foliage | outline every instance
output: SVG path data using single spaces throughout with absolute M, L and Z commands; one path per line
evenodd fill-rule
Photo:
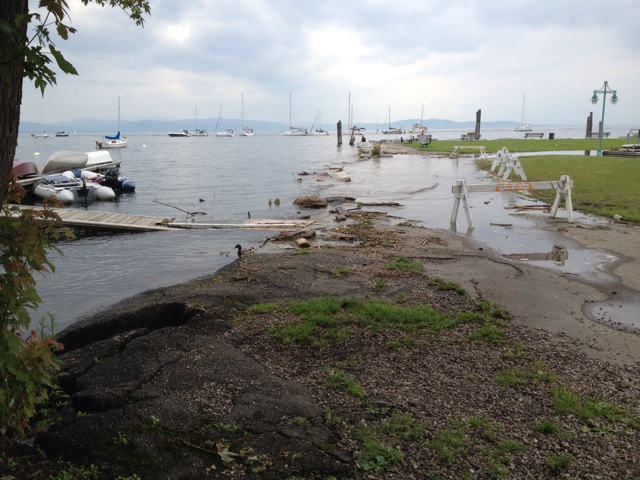
M 0 281 L 0 434 L 8 436 L 24 433 L 28 421 L 36 412 L 36 407 L 48 399 L 48 389 L 52 387 L 52 373 L 59 368 L 53 353 L 63 347 L 48 336 L 39 334 L 34 330 L 27 334 L 30 322 L 29 309 L 34 309 L 41 303 L 37 293 L 34 272 L 42 273 L 54 270 L 54 266 L 47 258 L 47 252 L 53 248 L 52 241 L 71 234 L 58 228 L 59 217 L 45 205 L 43 210 L 20 209 L 10 203 L 19 203 L 25 194 L 24 189 L 18 185 L 14 178 L 9 186 L 7 199 L 3 203 L 0 218 L 0 263 L 2 267 Z
M 44 17 L 38 12 L 25 12 L 20 14 L 14 19 L 0 19 L 0 36 L 4 49 L 0 63 L 0 78 L 10 81 L 9 64 L 22 56 L 24 60 L 23 68 L 25 77 L 33 81 L 35 86 L 44 94 L 46 86 L 56 84 L 56 73 L 52 68 L 52 57 L 57 66 L 63 73 L 77 75 L 77 71 L 56 47 L 53 37 L 53 31 L 63 40 L 67 40 L 70 34 L 77 33 L 76 29 L 64 23 L 69 16 L 67 0 L 40 0 L 39 6 L 47 12 Z M 141 26 L 145 23 L 143 16 L 150 14 L 150 5 L 148 0 L 81 0 L 85 6 L 92 3 L 102 6 L 118 7 L 127 12 L 137 25 Z M 30 39 L 24 32 L 29 24 L 33 24 L 34 34 Z

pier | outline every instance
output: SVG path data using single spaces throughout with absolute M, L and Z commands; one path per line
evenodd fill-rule
M 165 218 L 161 217 L 94 211 L 89 211 L 77 208 L 51 208 L 61 219 L 63 226 L 71 228 L 89 228 L 93 229 L 134 232 L 166 231 L 192 229 L 241 229 L 284 230 L 298 230 L 314 223 L 309 220 L 285 220 L 263 219 L 248 220 L 242 223 L 212 223 L 177 221 L 173 218 Z M 19 206 L 22 210 L 28 208 L 38 211 L 39 207 Z

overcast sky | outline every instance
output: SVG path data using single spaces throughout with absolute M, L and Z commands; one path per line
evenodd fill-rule
M 605 124 L 640 129 L 640 9 L 636 0 L 259 0 L 150 0 L 152 11 L 143 28 L 135 26 L 122 10 L 82 5 L 81 0 L 68 0 L 72 26 L 79 30 L 68 41 L 56 40 L 56 46 L 79 71 L 79 76 L 59 75 L 57 85 L 47 90 L 43 100 L 31 82 L 25 79 L 21 120 L 50 123 L 81 118 L 116 119 L 119 96 L 122 120 L 193 118 L 217 118 L 220 107 L 224 118 L 241 118 L 243 94 L 245 118 L 289 123 L 289 95 L 291 91 L 293 124 L 311 124 L 319 110 L 323 123 L 347 122 L 350 93 L 354 123 L 385 123 L 396 120 L 420 117 L 475 121 L 475 111 L 482 108 L 482 121 L 520 121 L 526 94 L 526 121 L 533 124 L 584 125 L 590 110 L 599 121 L 602 111 L 602 94 L 598 105 L 592 105 L 589 97 L 607 81 L 621 99 L 615 106 L 607 101 Z

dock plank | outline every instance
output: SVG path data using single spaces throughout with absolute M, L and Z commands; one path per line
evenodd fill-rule
M 279 220 L 275 221 L 269 219 L 248 221 L 244 223 L 214 223 L 176 222 L 174 218 L 169 218 L 121 213 L 92 211 L 76 208 L 51 208 L 58 215 L 65 227 L 76 227 L 137 232 L 150 231 L 163 231 L 193 229 L 254 229 L 277 230 L 287 230 L 303 228 L 312 224 L 312 221 L 300 220 Z M 22 209 L 28 208 L 36 210 L 41 208 L 32 206 L 18 206 Z

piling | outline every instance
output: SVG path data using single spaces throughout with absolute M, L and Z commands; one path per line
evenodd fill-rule
M 342 124 L 341 120 L 337 122 L 337 146 L 341 146 L 342 144 Z

